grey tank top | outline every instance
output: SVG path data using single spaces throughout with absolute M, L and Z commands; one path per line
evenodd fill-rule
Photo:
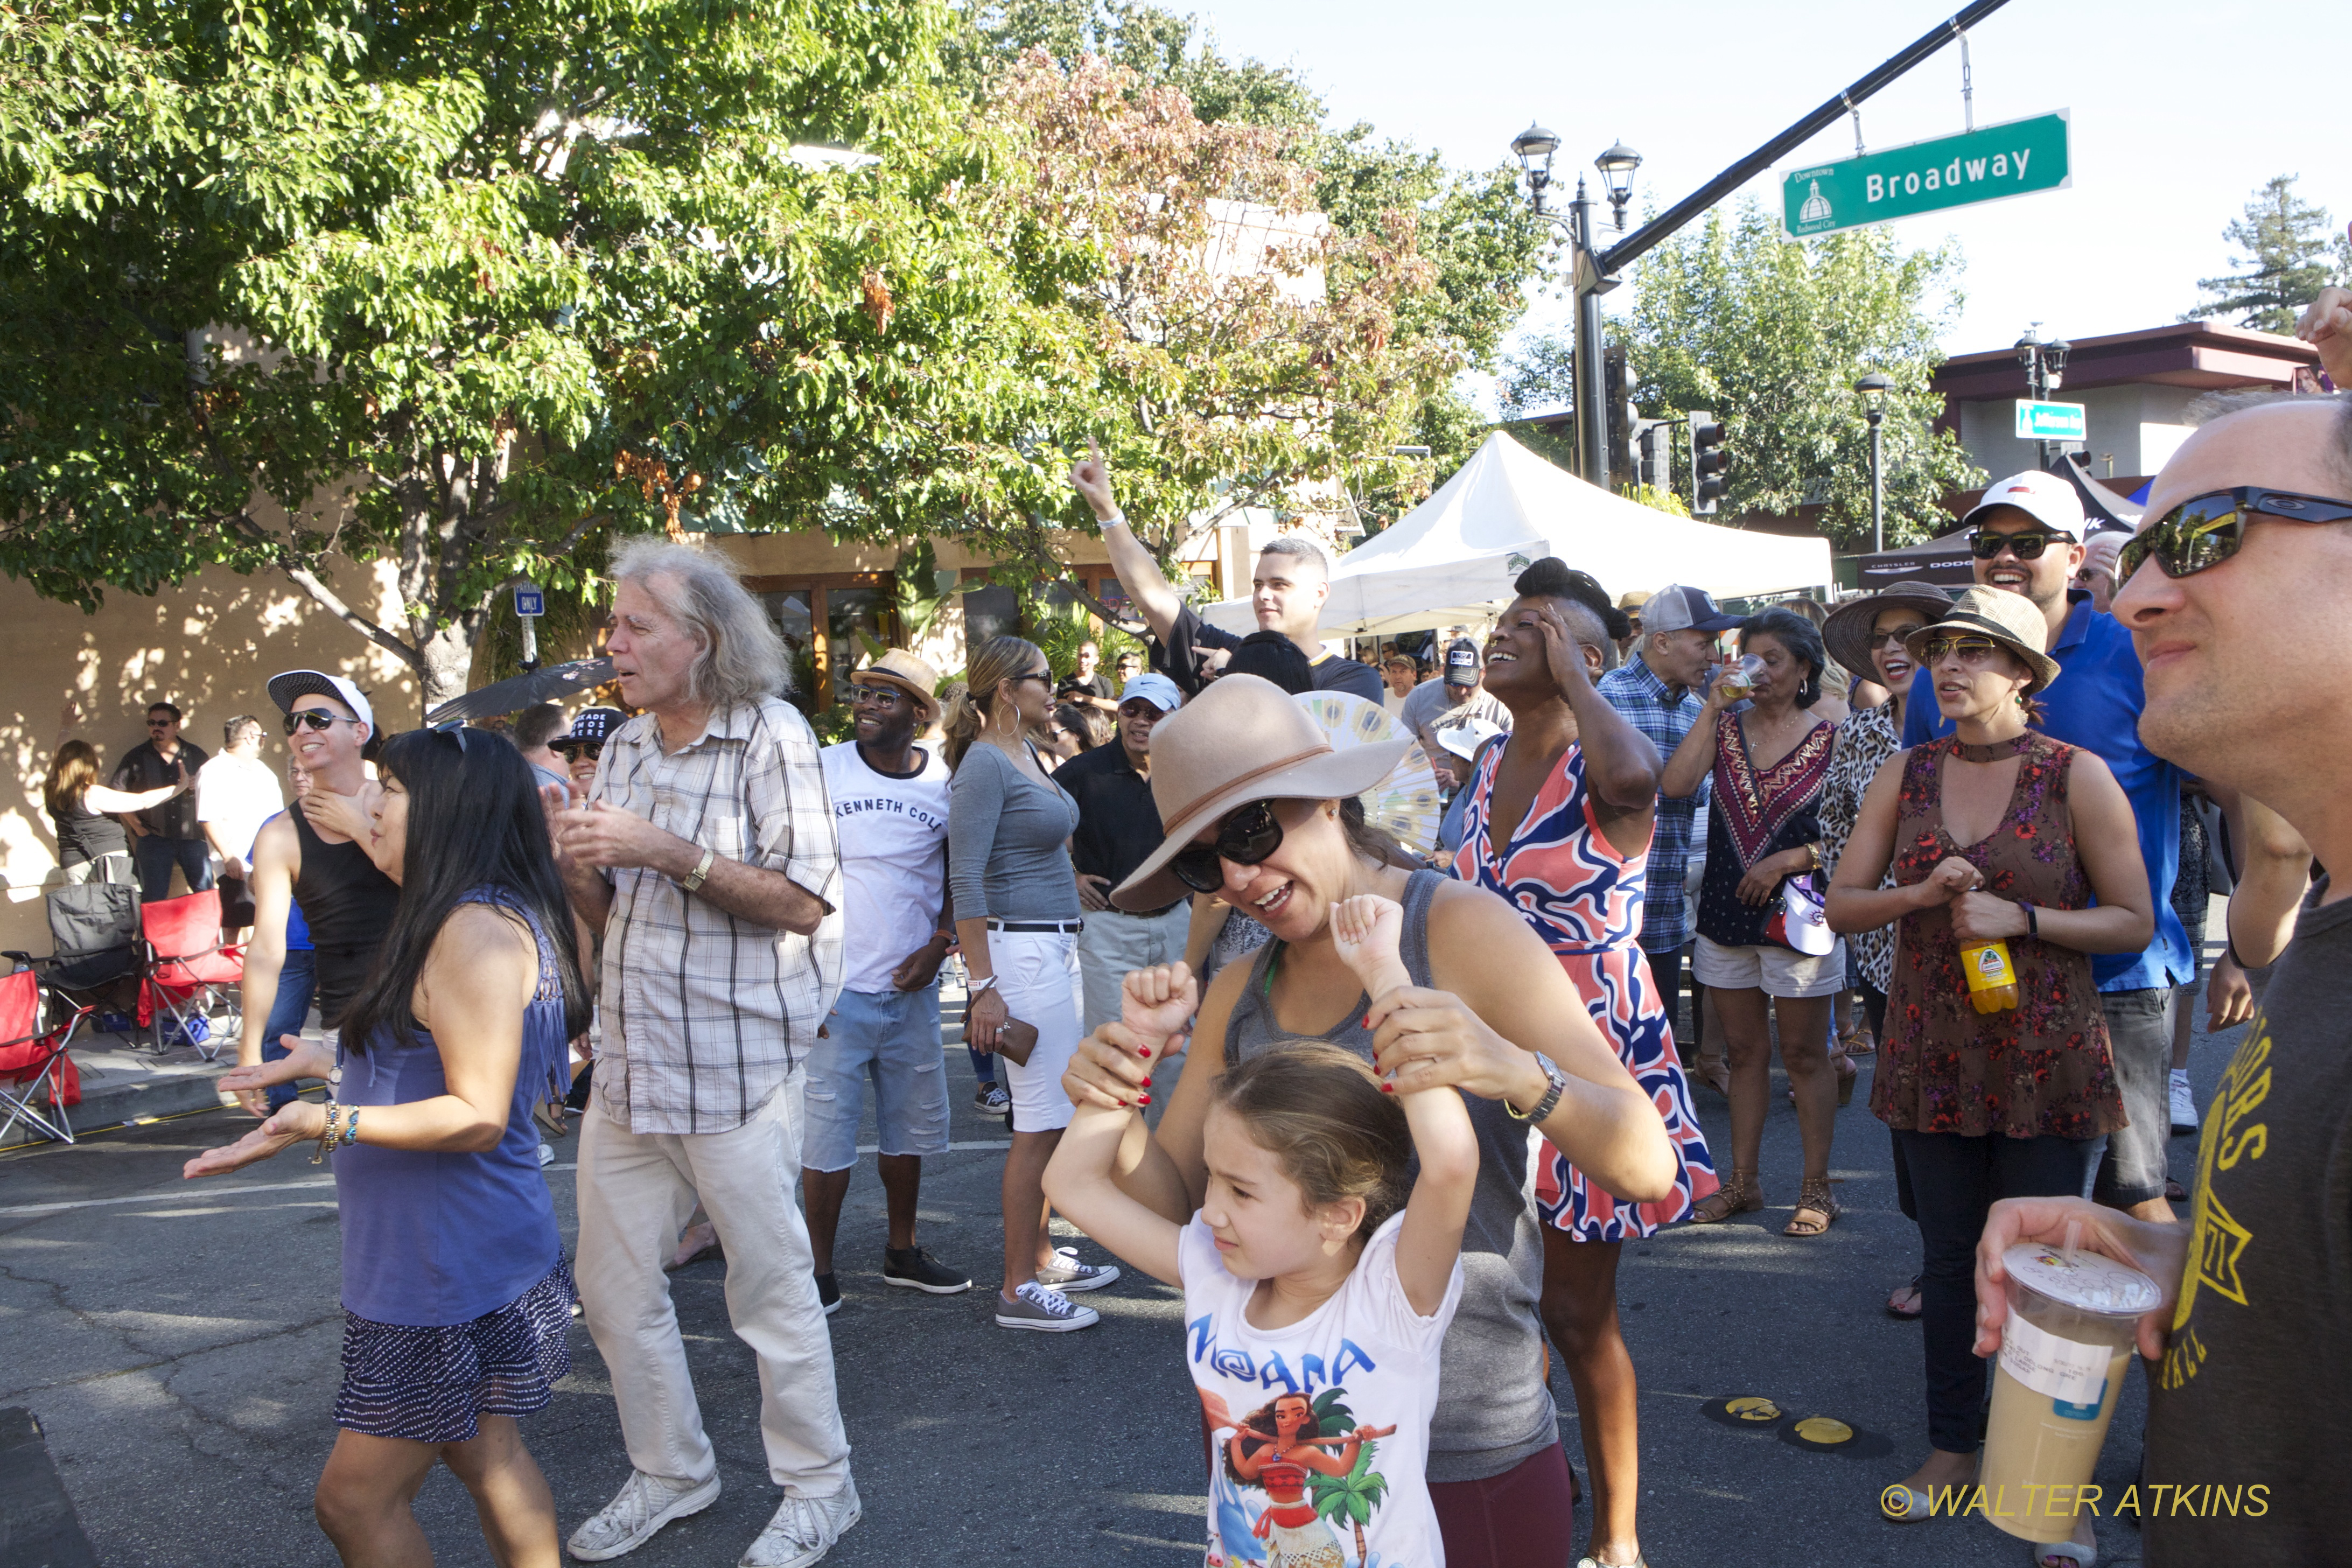
M 1464 1290 L 1457 1313 L 1444 1342 L 1426 1475 L 1432 1483 L 1483 1479 L 1500 1474 L 1558 1441 L 1557 1414 L 1544 1377 L 1543 1333 L 1538 1310 L 1543 1279 L 1543 1246 L 1533 1199 L 1532 1125 L 1511 1117 L 1501 1103 L 1465 1095 L 1480 1151 L 1480 1167 L 1463 1240 Z M 1268 978 L 1283 943 L 1268 942 L 1255 957 L 1247 984 L 1234 1007 L 1226 1031 L 1225 1061 L 1231 1068 L 1290 1038 L 1318 1038 L 1372 1059 L 1372 1036 L 1360 1023 L 1370 999 L 1361 996 L 1338 1026 L 1310 1037 L 1278 1026 L 1267 994 Z M 1432 985 L 1426 917 L 1435 890 L 1449 879 L 1436 871 L 1416 870 L 1404 891 L 1402 955 L 1413 984 Z

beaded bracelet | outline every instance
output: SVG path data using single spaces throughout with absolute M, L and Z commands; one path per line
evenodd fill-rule
M 318 1149 L 310 1163 L 316 1164 L 322 1163 L 336 1139 L 341 1107 L 339 1102 L 330 1101 L 325 1129 L 319 1141 Z
M 349 1116 L 340 1142 L 346 1146 L 356 1142 L 357 1131 L 360 1121 L 362 1108 L 355 1106 L 350 1109 Z

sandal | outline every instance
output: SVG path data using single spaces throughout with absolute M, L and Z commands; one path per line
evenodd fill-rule
M 1843 1108 L 1851 1104 L 1858 1075 L 1858 1069 L 1850 1055 L 1842 1053 L 1834 1058 L 1833 1065 L 1837 1072 L 1837 1105 Z
M 1916 1321 L 1921 1317 L 1924 1308 L 1922 1294 L 1923 1276 L 1915 1276 L 1911 1280 L 1890 1294 L 1885 1304 L 1885 1310 L 1889 1316 L 1904 1321 Z M 1897 1304 L 1907 1298 L 1908 1308 Z
M 1794 1213 L 1782 1233 L 1786 1237 L 1806 1238 L 1820 1236 L 1841 1215 L 1842 1209 L 1833 1196 L 1829 1180 L 1825 1178 L 1807 1178 L 1801 1184 L 1801 1194 Z M 1819 1215 L 1818 1221 L 1809 1220 L 1807 1215 Z
M 1691 1223 L 1703 1225 L 1721 1223 L 1734 1215 L 1761 1210 L 1764 1204 L 1753 1173 L 1734 1170 L 1728 1180 L 1722 1183 L 1717 1191 L 1699 1202 L 1691 1212 Z

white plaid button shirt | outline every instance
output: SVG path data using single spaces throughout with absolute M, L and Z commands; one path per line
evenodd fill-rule
M 603 1042 L 596 1067 L 596 1090 L 607 1113 L 638 1133 L 716 1133 L 743 1125 L 798 1067 L 841 987 L 842 938 L 837 843 L 816 740 L 800 711 L 782 700 L 769 699 L 715 713 L 699 738 L 666 754 L 653 714 L 641 715 L 619 728 L 604 745 L 591 795 L 727 858 L 781 873 L 828 907 L 817 931 L 808 938 L 741 921 L 649 868 L 616 870 L 602 963 Z

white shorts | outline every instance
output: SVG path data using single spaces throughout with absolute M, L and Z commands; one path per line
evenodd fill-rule
M 999 1077 L 1012 1100 L 1012 1130 L 1018 1132 L 1056 1131 L 1071 1123 L 1075 1111 L 1061 1081 L 1081 1037 L 1077 995 L 1079 978 L 1074 933 L 989 931 L 989 960 L 1011 1017 L 1037 1028 L 1039 1037 L 1025 1065 L 997 1057 Z
M 1693 978 L 1705 987 L 1727 989 L 1756 988 L 1775 998 L 1798 999 L 1832 996 L 1845 986 L 1845 948 L 1842 939 L 1828 955 L 1810 956 L 1773 944 L 1732 947 L 1720 945 L 1699 934 L 1692 966 Z

